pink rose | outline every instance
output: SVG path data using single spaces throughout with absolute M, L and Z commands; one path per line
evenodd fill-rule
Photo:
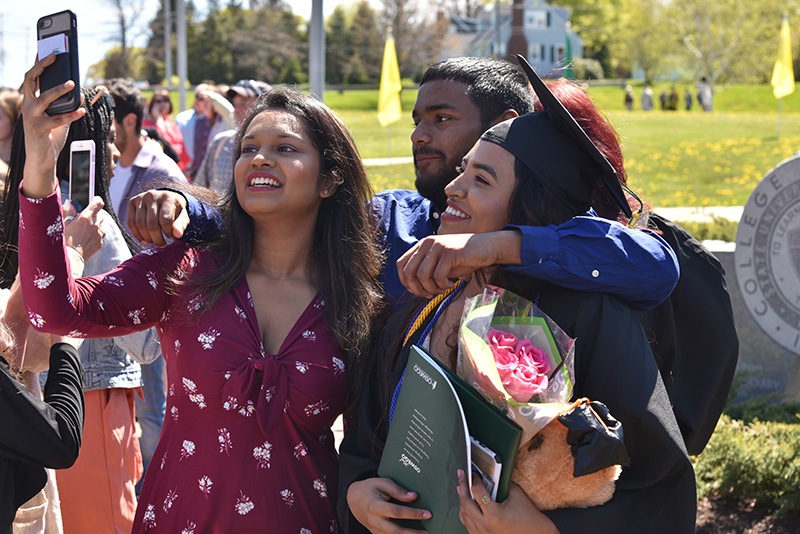
M 540 373 L 546 374 L 550 372 L 551 368 L 549 359 L 546 353 L 531 343 L 529 339 L 526 338 L 519 341 L 516 350 L 516 355 L 520 363 L 530 361 L 532 361 L 536 368 Z
M 548 357 L 543 351 L 532 344 L 529 339 L 522 339 L 517 343 L 516 352 L 517 364 L 511 373 L 507 374 L 503 382 L 505 388 L 509 395 L 519 402 L 527 402 L 535 395 L 544 392 L 549 384 L 547 374 L 550 370 L 550 365 Z
M 546 374 L 538 372 L 529 360 L 527 365 L 521 362 L 508 377 L 503 383 L 506 390 L 517 402 L 528 402 L 535 395 L 543 392 L 547 389 L 548 383 L 548 379 Z
M 487 335 L 490 348 L 493 354 L 498 372 L 503 383 L 509 374 L 516 368 L 518 361 L 516 354 L 516 345 L 518 340 L 514 335 L 498 330 L 490 330 Z

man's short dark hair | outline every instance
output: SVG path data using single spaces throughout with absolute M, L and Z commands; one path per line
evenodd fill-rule
M 137 120 L 136 127 L 137 132 L 141 130 L 144 111 L 146 104 L 146 99 L 141 92 L 131 81 L 121 78 L 114 78 L 116 79 L 107 80 L 106 85 L 114 101 L 115 105 L 114 112 L 116 120 L 121 123 L 124 118 L 130 113 L 134 114 Z
M 422 76 L 420 86 L 427 82 L 439 80 L 460 82 L 466 85 L 466 94 L 479 109 L 482 125 L 486 128 L 506 110 L 511 109 L 521 115 L 534 111 L 533 94 L 526 76 L 519 67 L 505 60 L 488 57 L 455 57 L 431 65 Z

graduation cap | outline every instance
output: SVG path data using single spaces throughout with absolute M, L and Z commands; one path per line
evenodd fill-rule
M 559 200 L 578 214 L 587 211 L 590 207 L 590 197 L 599 177 L 627 216 L 631 217 L 632 213 L 626 199 L 615 170 L 563 105 L 550 91 L 526 60 L 520 55 L 516 55 L 545 111 L 530 113 L 499 123 L 485 132 L 481 138 L 505 148 L 530 169 L 538 178 Z

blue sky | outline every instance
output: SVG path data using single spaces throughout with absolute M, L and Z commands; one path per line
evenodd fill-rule
M 75 11 L 78 21 L 79 49 L 79 60 L 81 79 L 85 77 L 88 67 L 100 61 L 108 50 L 116 44 L 111 38 L 116 32 L 113 9 L 109 0 L 83 0 L 71 4 L 62 0 L 2 0 L 0 8 L 0 74 L 0 87 L 16 87 L 21 85 L 25 73 L 34 62 L 36 53 L 36 22 L 42 16 L 67 9 Z M 144 9 L 140 18 L 141 26 L 145 29 L 147 24 L 154 16 L 159 4 L 158 0 L 144 0 Z M 310 16 L 312 0 L 288 0 L 293 12 L 306 18 Z M 337 4 L 348 3 L 354 0 L 324 0 L 323 7 L 326 16 L 330 14 Z M 139 34 L 133 44 L 139 46 L 146 44 L 147 35 Z M 205 0 L 195 0 L 198 9 L 204 11 L 206 6 Z

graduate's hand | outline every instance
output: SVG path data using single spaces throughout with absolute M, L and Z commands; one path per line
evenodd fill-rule
M 187 202 L 183 195 L 172 191 L 162 190 L 149 190 L 130 199 L 127 212 L 127 224 L 133 236 L 144 245 L 153 244 L 164 247 L 167 243 L 165 237 L 171 239 L 178 239 L 182 237 L 190 222 L 187 207 Z
M 429 298 L 452 287 L 454 279 L 463 278 L 482 268 L 497 264 L 520 265 L 521 234 L 513 229 L 494 232 L 475 234 L 457 234 L 428 236 L 419 241 L 397 261 L 399 279 L 409 292 L 417 296 Z
M 538 510 L 523 491 L 517 485 L 512 483 L 506 500 L 502 503 L 498 503 L 492 500 L 479 477 L 473 477 L 473 483 L 472 490 L 476 500 L 472 499 L 466 477 L 460 469 L 458 473 L 459 481 L 458 491 L 459 495 L 460 509 L 459 518 L 470 534 L 560 534 L 560 532 L 548 517 Z
M 58 156 L 65 144 L 70 123 L 82 117 L 86 110 L 81 106 L 76 111 L 50 116 L 45 112 L 48 105 L 74 88 L 74 82 L 71 80 L 52 88 L 37 96 L 39 77 L 47 66 L 51 65 L 55 60 L 55 55 L 52 54 L 39 61 L 26 73 L 22 91 L 23 99 L 21 110 L 24 125 L 26 158 L 22 188 L 23 194 L 29 198 L 44 198 L 53 192 L 57 184 L 55 169 Z
M 350 484 L 347 494 L 347 503 L 352 514 L 361 524 L 374 534 L 415 534 L 421 531 L 401 527 L 389 519 L 429 519 L 432 514 L 428 511 L 388 502 L 392 498 L 403 503 L 411 502 L 417 498 L 417 493 L 406 491 L 388 478 L 371 478 Z

